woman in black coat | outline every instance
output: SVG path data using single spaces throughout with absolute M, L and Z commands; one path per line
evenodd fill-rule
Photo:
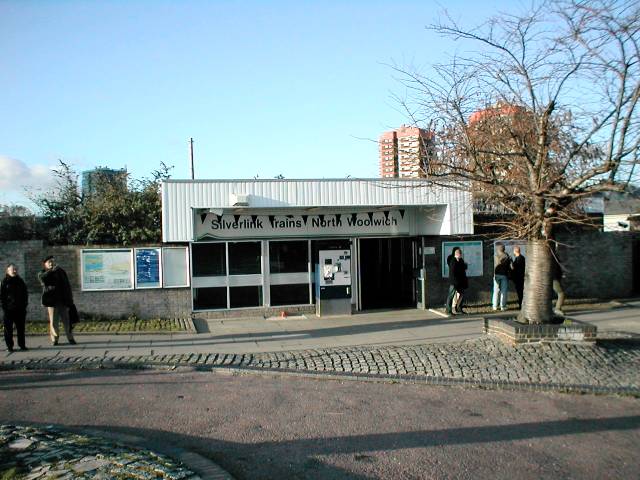
M 62 268 L 55 264 L 55 260 L 53 256 L 48 256 L 43 261 L 43 270 L 38 274 L 38 278 L 43 288 L 42 299 L 42 305 L 46 307 L 49 319 L 49 332 L 52 345 L 57 345 L 59 336 L 59 321 L 62 320 L 66 336 L 70 344 L 76 344 L 72 331 L 69 315 L 69 309 L 73 304 L 72 289 L 66 273 Z
M 4 337 L 7 348 L 9 352 L 13 352 L 14 343 L 13 340 L 13 326 L 16 325 L 18 344 L 21 350 L 27 350 L 25 339 L 26 310 L 28 303 L 28 292 L 26 284 L 18 274 L 17 268 L 13 263 L 6 266 L 5 275 L 0 284 L 0 294 L 1 304 L 4 316 Z
M 454 313 L 465 313 L 462 307 L 464 291 L 468 288 L 468 281 L 466 273 L 467 265 L 464 261 L 462 255 L 462 250 L 458 247 L 454 247 L 451 254 L 447 259 L 447 263 L 449 267 L 449 284 L 450 284 L 446 307 L 447 313 L 450 315 Z

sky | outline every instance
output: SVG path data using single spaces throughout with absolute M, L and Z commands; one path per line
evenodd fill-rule
M 46 191 L 53 183 L 51 171 L 61 159 L 79 172 L 97 167 L 126 168 L 133 178 L 147 177 L 163 163 L 173 166 L 172 178 L 190 178 L 188 138 L 194 138 L 195 179 L 272 178 L 280 174 L 287 178 L 378 177 L 377 138 L 384 131 L 410 121 L 393 98 L 405 91 L 391 65 L 421 67 L 445 61 L 460 47 L 424 28 L 441 17 L 442 4 L 430 1 L 194 1 L 0 0 L 0 204 L 30 205 L 26 192 Z M 499 12 L 512 11 L 515 3 L 501 0 L 470 1 L 452 0 L 444 2 L 450 15 L 470 27 Z

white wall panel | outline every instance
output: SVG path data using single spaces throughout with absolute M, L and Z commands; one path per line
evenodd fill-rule
M 169 180 L 162 183 L 162 217 L 164 242 L 187 242 L 193 240 L 192 223 L 192 208 L 231 208 L 231 193 L 242 193 L 250 195 L 250 209 L 261 208 L 334 207 L 344 208 L 355 207 L 382 207 L 386 206 L 407 207 L 449 206 L 449 215 L 444 218 L 448 225 L 440 225 L 440 231 L 448 231 L 452 234 L 473 233 L 472 204 L 470 192 L 434 186 L 420 180 L 404 179 L 275 180 Z

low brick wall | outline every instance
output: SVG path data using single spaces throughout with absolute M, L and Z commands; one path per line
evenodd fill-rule
M 283 306 L 265 307 L 247 308 L 228 310 L 206 311 L 194 312 L 193 318 L 208 319 L 212 319 L 229 318 L 229 319 L 245 317 L 262 317 L 266 318 L 273 317 L 278 317 L 284 311 L 287 316 L 310 315 L 315 316 L 316 309 L 315 305 L 301 305 L 299 306 Z
M 0 242 L 0 265 L 5 265 L 10 262 L 16 263 L 19 273 L 27 285 L 29 293 L 29 305 L 27 315 L 28 321 L 47 321 L 45 308 L 41 306 L 41 287 L 36 276 L 41 269 L 41 260 L 48 255 L 54 255 L 58 264 L 66 271 L 72 287 L 75 303 L 80 313 L 113 318 L 135 315 L 140 318 L 185 318 L 191 316 L 191 288 L 144 289 L 113 291 L 82 291 L 80 283 L 80 252 L 85 246 L 45 246 L 42 241 Z
M 512 345 L 526 343 L 537 343 L 547 341 L 580 342 L 595 342 L 597 334 L 597 327 L 587 323 L 568 319 L 562 324 L 523 324 L 510 319 L 496 318 L 484 318 L 484 332 L 489 335 L 495 336 L 504 342 Z

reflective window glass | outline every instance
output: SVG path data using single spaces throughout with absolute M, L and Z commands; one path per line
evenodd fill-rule
M 261 242 L 228 242 L 229 254 L 229 275 L 261 274 Z
M 295 273 L 308 271 L 308 241 L 271 241 L 269 244 L 269 253 L 270 273 Z
M 225 243 L 193 243 L 192 248 L 193 277 L 217 276 L 222 276 L 226 275 L 226 264 Z
M 270 287 L 271 303 L 272 306 L 292 305 L 298 305 L 309 304 L 309 284 L 289 284 L 287 285 L 273 285 Z
M 234 308 L 253 307 L 262 306 L 263 303 L 262 298 L 262 286 L 244 286 L 242 287 L 230 287 L 230 307 Z
M 196 288 L 193 290 L 194 300 L 194 310 L 220 309 L 227 309 L 227 287 L 213 287 L 211 288 Z

